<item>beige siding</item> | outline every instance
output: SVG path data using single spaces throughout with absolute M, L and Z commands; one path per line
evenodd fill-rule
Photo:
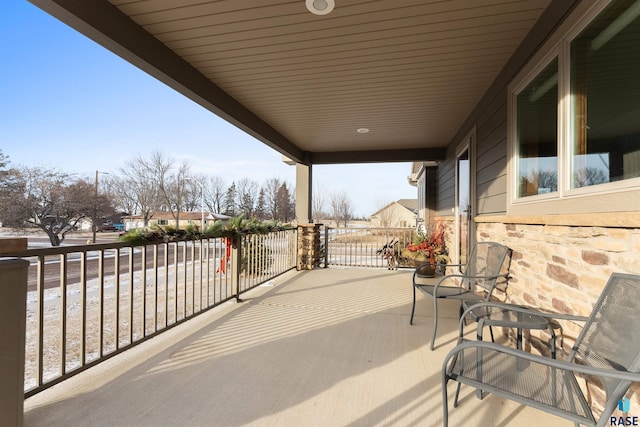
M 506 212 L 507 194 L 506 182 L 507 160 L 507 94 L 506 89 L 501 90 L 494 100 L 480 116 L 477 126 L 476 157 L 476 215 L 499 214 Z
M 449 143 L 446 160 L 440 162 L 438 174 L 438 194 L 437 209 L 439 215 L 449 216 L 455 204 L 455 155 L 454 148 L 475 126 L 477 135 L 475 152 L 476 164 L 476 196 L 475 211 L 476 215 L 506 214 L 507 204 L 506 172 L 507 163 L 507 86 L 515 76 L 552 32 L 580 0 L 573 0 L 564 2 L 552 2 L 535 26 L 516 51 L 497 78 L 487 91 L 464 124 Z
M 455 206 L 455 159 L 449 159 L 440 163 L 438 169 L 438 174 L 437 209 L 437 216 L 447 216 L 452 215 L 452 210 Z

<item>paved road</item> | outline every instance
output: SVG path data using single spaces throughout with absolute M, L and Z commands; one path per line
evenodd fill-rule
M 59 257 L 51 257 L 51 259 L 46 261 L 44 273 L 45 277 L 44 284 L 45 289 L 52 288 L 60 286 L 60 262 Z M 80 283 L 81 277 L 81 263 L 76 253 L 74 257 L 69 257 L 67 261 L 67 284 Z M 99 262 L 98 251 L 88 253 L 86 265 L 86 278 L 89 280 L 98 278 Z M 107 250 L 104 256 L 104 277 L 113 276 L 115 271 L 115 251 Z M 119 270 L 120 274 L 129 273 L 129 248 L 122 248 L 119 258 Z M 28 291 L 35 291 L 37 284 L 37 262 L 33 261 L 29 268 Z M 140 271 L 142 264 L 142 251 L 139 247 L 135 249 L 133 258 L 134 262 L 134 271 Z M 164 245 L 158 246 L 158 267 L 164 267 Z M 153 250 L 149 248 L 146 255 L 146 268 L 151 268 L 153 265 Z M 168 256 L 169 264 L 173 263 L 175 249 L 173 245 L 169 245 Z M 178 262 L 183 262 L 184 258 L 184 246 L 178 246 Z M 187 262 L 191 261 L 191 247 L 187 246 L 186 257 Z

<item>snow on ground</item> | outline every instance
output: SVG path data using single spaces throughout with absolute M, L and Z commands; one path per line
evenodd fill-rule
M 116 291 L 116 276 L 105 277 L 101 296 L 99 279 L 87 281 L 85 300 L 84 323 L 86 330 L 83 335 L 83 297 L 79 283 L 67 286 L 63 311 L 60 288 L 46 289 L 44 293 L 42 317 L 43 321 L 42 341 L 43 351 L 43 378 L 45 382 L 62 375 L 62 366 L 68 372 L 81 366 L 82 345 L 85 345 L 85 364 L 100 357 L 100 352 L 107 354 L 116 350 L 116 342 L 120 348 L 138 340 L 151 333 L 197 312 L 231 295 L 231 281 L 229 276 L 216 274 L 212 264 L 210 275 L 211 284 L 207 289 L 206 270 L 202 272 L 204 280 L 200 280 L 200 263 L 195 261 L 193 270 L 190 262 L 185 270 L 182 265 L 170 266 L 168 273 L 161 267 L 156 280 L 153 269 L 135 272 L 131 281 L 128 273 L 120 275 Z M 38 298 L 35 291 L 27 294 L 27 319 L 25 381 L 25 391 L 37 386 L 39 322 Z M 61 336 L 63 326 L 67 334 L 64 343 Z M 131 304 L 130 293 L 133 293 L 133 308 Z M 120 324 L 117 332 L 115 324 Z M 82 335 L 86 337 L 83 344 Z

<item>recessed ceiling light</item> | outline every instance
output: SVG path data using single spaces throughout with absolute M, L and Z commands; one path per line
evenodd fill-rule
M 306 0 L 306 6 L 309 11 L 314 14 L 319 15 L 325 15 L 329 13 L 333 10 L 335 5 L 334 0 Z
M 356 131 L 359 133 L 364 134 L 364 133 L 368 133 L 370 130 L 367 128 L 358 128 Z

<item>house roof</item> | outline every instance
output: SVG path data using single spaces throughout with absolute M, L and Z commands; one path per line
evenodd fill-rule
M 408 210 L 415 211 L 418 209 L 418 200 L 416 199 L 400 199 L 395 202 L 397 203 L 408 209 Z
M 444 158 L 448 144 L 456 139 L 458 131 L 478 113 L 478 102 L 490 102 L 492 82 L 507 79 L 526 58 L 511 57 L 521 43 L 537 46 L 578 0 L 555 1 L 545 0 L 457 0 L 445 1 L 403 0 L 337 0 L 333 12 L 321 17 L 308 12 L 303 0 L 196 0 L 31 0 L 33 3 L 185 95 L 297 162 L 308 164 L 436 160 Z
M 412 213 L 416 213 L 418 208 L 418 199 L 400 199 L 390 203 L 379 209 L 371 215 L 372 217 L 378 215 L 382 211 L 386 209 L 395 204 L 399 205 L 404 208 L 408 210 Z

